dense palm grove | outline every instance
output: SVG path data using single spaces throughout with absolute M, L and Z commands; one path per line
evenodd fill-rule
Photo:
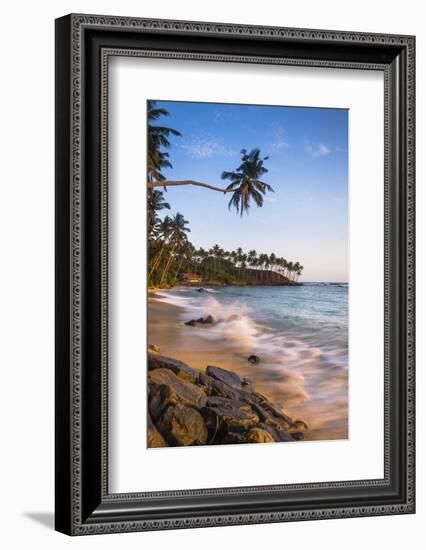
M 150 101 L 148 105 L 148 167 L 147 171 L 148 199 L 147 227 L 148 235 L 148 286 L 164 287 L 173 286 L 186 274 L 196 273 L 205 284 L 276 284 L 278 276 L 284 282 L 295 284 L 304 267 L 298 262 L 289 261 L 272 253 L 259 253 L 255 250 L 244 252 L 241 248 L 231 251 L 224 250 L 217 244 L 207 250 L 200 248 L 196 250 L 189 240 L 189 223 L 181 213 L 161 215 L 172 208 L 165 198 L 164 191 L 168 186 L 181 185 L 195 185 L 205 187 L 225 194 L 232 193 L 228 204 L 229 209 L 234 208 L 241 217 L 249 211 L 252 201 L 258 207 L 263 207 L 263 197 L 267 191 L 273 192 L 272 187 L 260 179 L 268 171 L 264 164 L 268 157 L 261 158 L 259 149 L 241 150 L 241 163 L 235 171 L 223 171 L 221 179 L 231 181 L 226 188 L 220 188 L 204 183 L 191 180 L 179 181 L 168 181 L 162 172 L 163 168 L 172 168 L 167 149 L 171 148 L 168 137 L 181 135 L 178 131 L 168 127 L 155 124 L 158 120 L 169 115 L 167 110 L 157 107 L 156 102 Z

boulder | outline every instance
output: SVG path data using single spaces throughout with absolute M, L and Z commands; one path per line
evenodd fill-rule
M 167 447 L 168 445 L 166 441 L 157 429 L 153 423 L 150 415 L 148 415 L 147 438 L 147 444 L 149 448 Z
M 294 420 L 291 425 L 289 431 L 298 431 L 303 432 L 308 430 L 309 429 L 308 425 L 305 421 L 297 419 L 298 420 Z
M 159 368 L 165 368 L 170 370 L 180 378 L 187 380 L 193 383 L 197 382 L 198 377 L 198 373 L 193 369 L 184 363 L 178 360 L 170 358 L 160 355 L 154 355 L 148 354 L 148 366 L 149 370 L 153 370 Z
M 171 370 L 164 368 L 159 368 L 149 371 L 148 375 L 149 395 L 150 400 L 154 399 L 157 387 L 161 386 L 165 386 L 169 389 L 167 391 L 163 390 L 162 397 L 167 400 L 167 404 L 175 403 L 179 403 L 200 408 L 204 406 L 206 402 L 206 396 L 202 388 L 183 379 L 175 375 Z
M 207 396 L 206 407 L 215 407 L 232 410 L 237 406 L 243 406 L 244 404 L 243 402 L 239 402 L 232 399 L 229 399 L 225 397 L 217 396 Z
M 270 434 L 274 441 L 279 442 L 293 442 L 294 440 L 291 436 L 287 431 L 282 431 L 274 429 L 272 426 L 263 423 L 259 423 L 257 427 L 262 429 Z
M 167 408 L 160 417 L 157 422 L 157 427 L 171 446 L 206 445 L 208 438 L 208 432 L 203 417 L 194 409 L 190 407 L 186 407 L 180 404 L 167 407 Z
M 233 372 L 223 369 L 219 367 L 212 366 L 208 366 L 206 370 L 206 374 L 211 377 L 215 379 L 237 389 L 242 389 L 242 383 L 241 379 L 238 375 Z
M 245 431 L 255 426 L 259 423 L 259 416 L 253 411 L 249 405 L 239 402 L 234 402 L 226 399 L 226 403 L 219 403 L 207 405 L 200 411 L 204 418 L 207 426 L 209 430 L 215 433 L 219 431 L 222 433 Z
M 260 357 L 256 355 L 250 355 L 247 360 L 248 360 L 248 362 L 252 364 L 256 364 L 260 363 Z
M 286 420 L 272 416 L 266 416 L 268 417 L 262 419 L 264 423 L 268 426 L 270 426 L 276 430 L 278 432 L 284 431 L 288 431 L 290 426 L 290 425 Z
M 259 404 L 270 416 L 274 417 L 279 418 L 285 421 L 290 425 L 292 424 L 292 419 L 285 414 L 273 404 L 265 398 L 259 402 Z
M 161 385 L 152 387 L 149 394 L 148 407 L 149 413 L 155 421 L 170 404 L 175 404 L 179 402 L 178 395 L 174 392 L 173 392 L 169 386 L 163 384 Z
M 203 325 L 209 324 L 213 324 L 215 321 L 214 317 L 212 315 L 208 315 L 208 316 L 204 318 L 202 317 L 185 322 L 185 325 L 194 327 L 197 323 Z
M 222 443 L 232 444 L 239 443 L 270 443 L 275 441 L 274 437 L 267 431 L 261 428 L 255 427 L 245 432 L 232 432 L 227 433 L 223 439 Z
M 247 443 L 247 436 L 245 433 L 241 432 L 230 432 L 225 435 L 220 443 L 223 444 L 232 444 L 243 443 Z
M 300 441 L 304 439 L 304 436 L 302 432 L 292 432 L 291 435 L 292 438 L 297 441 Z
M 228 399 L 237 400 L 241 400 L 239 390 L 211 377 L 205 375 L 204 382 L 205 391 L 207 395 L 214 396 L 224 397 Z
M 271 434 L 267 431 L 261 428 L 257 427 L 255 427 L 250 430 L 247 435 L 247 442 L 252 443 L 267 443 L 274 442 L 274 439 Z
M 156 345 L 152 344 L 149 344 L 148 347 L 148 352 L 154 354 L 159 354 L 160 352 L 160 347 Z
M 203 321 L 203 324 L 212 324 L 214 323 L 214 319 L 212 315 L 208 315 Z

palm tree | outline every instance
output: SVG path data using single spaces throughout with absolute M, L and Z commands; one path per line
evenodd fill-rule
M 187 272 L 189 275 L 191 261 L 196 252 L 193 245 L 189 241 L 185 241 L 180 250 L 180 261 L 175 271 L 174 277 L 172 282 L 172 286 L 174 286 L 179 275 L 181 271 L 184 261 L 188 262 L 187 263 Z
M 154 126 L 152 123 L 164 116 L 169 116 L 169 113 L 166 109 L 157 107 L 157 102 L 153 101 L 148 101 L 148 110 L 147 114 L 148 124 L 148 159 L 147 164 L 148 182 L 162 181 L 166 180 L 160 169 L 171 168 L 172 166 L 169 160 L 169 156 L 168 152 L 162 151 L 161 148 L 170 148 L 169 135 L 181 136 L 180 132 L 171 128 L 163 126 Z
M 221 251 L 223 252 L 221 248 L 220 248 L 218 244 L 215 244 L 210 251 L 211 255 L 213 256 L 214 262 L 214 271 L 216 272 L 218 271 L 217 266 L 217 259 L 219 262 L 219 271 L 220 269 L 220 265 Z
M 290 280 L 291 282 L 292 278 L 292 274 L 294 270 L 294 263 L 292 262 L 287 262 L 287 267 L 288 277 Z
M 269 257 L 269 261 L 272 269 L 274 269 L 275 265 L 276 265 L 276 261 L 277 259 L 275 254 L 273 253 L 271 253 Z
M 266 259 L 266 254 L 262 253 L 258 255 L 258 264 L 261 269 L 260 277 L 262 281 L 264 277 L 264 266 Z
M 169 256 L 169 258 L 164 268 L 163 273 L 160 280 L 160 286 L 162 286 L 163 282 L 167 278 L 167 274 L 170 268 L 171 263 L 173 259 L 176 247 L 181 246 L 187 242 L 187 237 L 186 233 L 191 231 L 187 226 L 189 222 L 185 220 L 183 215 L 178 212 L 171 220 L 171 229 L 169 237 L 169 242 L 172 246 Z
M 164 167 L 170 167 L 170 163 L 168 160 L 168 153 L 162 153 L 159 157 L 159 149 L 148 163 L 150 167 L 152 164 L 155 173 L 153 178 L 148 177 L 148 188 L 189 185 L 200 186 L 220 192 L 225 193 L 232 193 L 232 197 L 229 203 L 228 207 L 234 206 L 242 217 L 244 213 L 248 213 L 249 206 L 252 198 L 258 207 L 263 206 L 263 196 L 267 190 L 273 193 L 273 188 L 268 184 L 258 179 L 268 171 L 264 166 L 264 161 L 270 157 L 260 158 L 260 150 L 256 148 L 247 153 L 246 149 L 241 150 L 242 158 L 242 162 L 238 168 L 234 171 L 225 171 L 221 174 L 222 179 L 228 179 L 232 182 L 225 188 L 218 187 L 207 183 L 190 180 L 171 181 L 165 179 L 161 172 L 157 173 L 154 169 L 162 162 Z M 177 132 L 167 128 L 161 128 L 170 132 Z M 155 109 L 158 111 L 166 111 L 163 109 Z M 166 135 L 166 142 L 168 143 Z
M 248 256 L 247 256 L 250 267 L 256 267 L 257 263 L 257 254 L 256 250 L 251 250 L 248 252 Z M 255 275 L 257 281 L 257 269 Z
M 156 190 L 150 189 L 148 193 L 148 201 L 147 208 L 148 212 L 147 216 L 148 236 L 152 235 L 155 225 L 159 220 L 157 216 L 157 212 L 164 209 L 170 209 L 170 204 L 164 200 L 163 192 Z
M 240 279 L 241 271 L 241 263 L 243 260 L 243 255 L 244 255 L 243 251 L 241 247 L 238 247 L 236 251 L 236 259 L 238 266 L 238 279 Z
M 263 206 L 263 196 L 266 191 L 274 192 L 273 188 L 268 184 L 260 180 L 261 175 L 262 176 L 269 171 L 264 165 L 264 161 L 270 157 L 260 158 L 260 149 L 254 148 L 248 153 L 246 149 L 241 149 L 242 158 L 242 162 L 238 168 L 234 171 L 224 171 L 221 176 L 224 180 L 226 179 L 231 181 L 226 190 L 233 193 L 228 205 L 229 209 L 234 206 L 242 218 L 244 212 L 248 213 L 251 199 L 253 199 L 256 205 L 260 207 Z
M 150 270 L 148 276 L 148 280 L 159 265 L 161 259 L 171 234 L 172 228 L 172 219 L 167 215 L 164 219 L 157 224 L 155 228 L 155 233 L 158 241 L 162 240 L 162 246 L 158 254 L 154 259 Z

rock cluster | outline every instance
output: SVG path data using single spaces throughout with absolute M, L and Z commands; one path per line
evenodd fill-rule
M 303 439 L 303 432 L 309 428 L 304 421 L 291 419 L 265 397 L 250 389 L 249 382 L 230 371 L 214 366 L 208 366 L 205 372 L 200 372 L 177 360 L 154 353 L 149 353 L 148 361 L 148 447 L 155 447 L 249 443 L 289 442 Z
M 209 315 L 204 318 L 202 317 L 197 319 L 193 319 L 189 321 L 185 322 L 185 325 L 192 326 L 192 327 L 197 325 L 195 324 L 206 325 L 210 325 L 214 324 L 215 321 L 212 315 Z

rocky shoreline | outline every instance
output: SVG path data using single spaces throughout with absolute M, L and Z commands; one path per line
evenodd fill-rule
M 152 448 L 176 446 L 211 445 L 249 443 L 292 442 L 302 440 L 308 427 L 305 421 L 290 418 L 264 396 L 253 390 L 249 380 L 242 378 L 232 371 L 209 365 L 204 372 L 194 369 L 182 362 L 159 354 L 159 349 L 151 345 L 148 357 L 148 428 L 147 432 L 148 446 Z

